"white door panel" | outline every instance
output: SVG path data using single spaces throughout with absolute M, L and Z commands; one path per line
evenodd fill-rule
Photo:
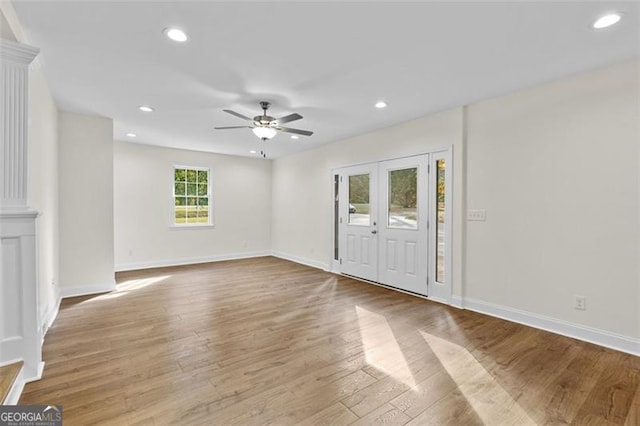
M 379 282 L 419 294 L 427 295 L 428 245 L 428 164 L 428 155 L 423 155 L 382 162 L 379 163 L 379 222 L 378 233 L 380 240 L 385 242 L 380 247 Z
M 342 259 L 341 272 L 376 282 L 378 278 L 378 244 L 376 232 L 377 190 L 377 164 L 364 165 L 346 168 L 341 171 L 340 193 L 345 195 L 339 199 L 340 233 L 344 237 L 340 238 L 341 244 Z

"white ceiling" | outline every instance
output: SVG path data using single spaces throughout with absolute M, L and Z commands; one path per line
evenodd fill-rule
M 294 140 L 281 133 L 268 143 L 271 158 L 329 143 L 439 111 L 518 90 L 525 87 L 640 56 L 639 2 L 335 2 L 91 1 L 12 1 L 30 43 L 41 48 L 41 59 L 50 86 L 60 109 L 114 118 L 114 138 L 125 141 L 127 131 L 138 135 L 134 142 L 247 156 L 260 142 L 249 129 L 213 130 L 214 126 L 243 125 L 242 121 L 221 111 L 229 108 L 251 117 L 259 113 L 259 100 L 272 101 L 271 114 L 277 117 L 297 111 L 305 117 L 286 126 L 311 130 L 315 135 Z M 596 17 L 613 10 L 625 13 L 622 22 L 606 30 L 594 31 L 590 25 Z M 186 31 L 191 39 L 183 45 L 164 38 L 163 28 L 176 25 Z M 376 100 L 385 99 L 390 106 L 382 111 L 372 107 Z M 136 108 L 143 104 L 153 105 L 155 112 L 147 115 Z

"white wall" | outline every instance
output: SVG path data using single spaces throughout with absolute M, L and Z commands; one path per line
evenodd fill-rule
M 638 276 L 638 203 L 639 87 L 638 61 L 614 66 L 474 105 L 468 107 L 468 208 L 487 209 L 487 221 L 468 223 L 466 286 L 466 297 L 637 338 L 640 337 L 638 294 L 640 287 Z M 574 309 L 574 295 L 587 296 L 587 310 L 582 312 Z
M 47 85 L 42 69 L 37 65 L 30 73 L 29 128 L 29 185 L 28 202 L 31 208 L 39 212 L 37 223 L 38 292 L 40 327 L 47 327 L 43 323 L 50 320 L 56 308 L 59 297 L 59 274 L 58 261 L 59 245 L 58 222 L 58 111 Z
M 462 131 L 463 109 L 458 108 L 370 133 L 275 160 L 273 171 L 273 234 L 272 243 L 274 253 L 327 269 L 332 255 L 332 182 L 331 169 L 350 165 L 418 154 L 453 146 L 454 152 L 454 184 L 456 188 L 454 202 L 454 223 L 461 223 L 462 181 L 462 168 L 455 165 L 463 163 L 463 135 Z M 460 283 L 461 257 L 461 233 L 454 235 L 454 283 Z
M 134 269 L 147 267 L 268 254 L 270 250 L 271 232 L 271 161 L 265 160 L 155 147 L 151 146 L 124 142 L 116 142 L 114 156 L 115 180 L 114 200 L 115 214 L 115 261 L 117 270 Z M 172 228 L 172 190 L 174 165 L 210 167 L 211 171 L 214 226 L 206 228 Z
M 638 302 L 640 298 L 638 195 L 639 191 L 639 87 L 638 62 L 617 65 L 378 131 L 273 161 L 273 251 L 324 268 L 330 259 L 331 229 L 331 198 L 330 169 L 339 166 L 413 154 L 448 144 L 454 145 L 454 217 L 453 290 L 454 300 L 466 299 L 467 307 L 632 351 L 639 351 L 640 323 Z M 467 209 L 487 209 L 487 222 L 463 222 Z M 587 311 L 574 310 L 574 295 L 587 296 Z
M 60 273 L 60 288 L 63 296 L 108 290 L 114 288 L 113 173 L 113 127 L 111 119 L 60 111 L 59 116 L 59 155 Z

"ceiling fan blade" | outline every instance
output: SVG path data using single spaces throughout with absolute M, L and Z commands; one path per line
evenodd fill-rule
M 299 114 L 295 113 L 279 118 L 277 118 L 276 121 L 279 124 L 281 124 L 301 119 L 304 117 Z
M 230 114 L 247 121 L 253 121 L 253 119 L 236 112 L 231 110 L 225 109 L 223 111 Z
M 222 129 L 230 129 L 247 128 L 253 128 L 250 126 L 226 126 L 224 127 L 215 127 L 213 128 L 218 130 Z
M 298 134 L 306 136 L 311 136 L 314 132 L 310 131 L 295 129 L 283 127 L 274 127 L 278 130 L 284 132 Z

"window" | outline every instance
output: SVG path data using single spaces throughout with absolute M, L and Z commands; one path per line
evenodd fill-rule
M 418 220 L 417 198 L 418 168 L 412 168 L 388 171 L 388 228 L 394 228 L 417 229 Z
M 173 187 L 174 209 L 174 225 L 208 225 L 212 224 L 210 212 L 210 206 L 209 202 L 211 193 L 210 187 L 209 168 L 174 166 L 174 183 Z
M 436 162 L 436 209 L 437 216 L 436 225 L 436 281 L 442 283 L 445 281 L 445 265 L 446 223 L 445 206 L 446 200 L 445 196 L 446 192 L 446 159 L 438 159 Z
M 370 182 L 370 178 L 369 174 L 361 174 L 359 175 L 351 175 L 348 177 L 349 181 L 349 212 L 348 221 L 350 225 L 355 225 L 370 226 L 370 206 L 369 202 Z

